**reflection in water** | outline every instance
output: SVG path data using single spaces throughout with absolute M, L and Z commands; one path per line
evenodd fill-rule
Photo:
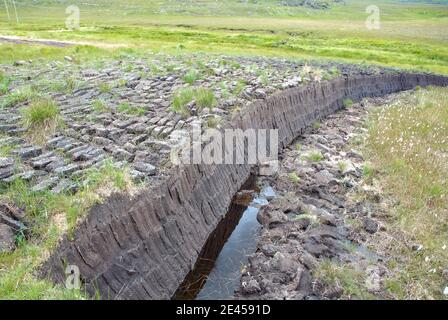
M 208 276 L 205 284 L 201 291 L 197 294 L 197 299 L 222 299 L 231 298 L 234 292 L 238 287 L 241 274 L 241 268 L 247 261 L 247 256 L 255 251 L 256 247 L 258 234 L 261 227 L 256 218 L 259 209 L 249 206 L 245 211 L 242 216 L 239 223 L 225 244 L 218 257 L 212 270 Z
M 237 194 L 233 201 L 230 209 L 225 218 L 220 222 L 215 230 L 210 236 L 199 257 L 194 268 L 188 275 L 173 297 L 175 299 L 230 299 L 239 285 L 242 266 L 247 263 L 247 256 L 255 252 L 258 237 L 261 226 L 256 219 L 260 207 L 267 205 L 269 200 L 275 196 L 274 190 L 270 187 L 263 188 L 257 197 L 253 198 L 257 191 L 252 180 L 251 191 L 244 190 Z

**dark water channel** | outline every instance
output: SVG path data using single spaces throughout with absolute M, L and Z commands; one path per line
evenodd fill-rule
M 267 205 L 269 200 L 276 196 L 274 191 L 270 186 L 257 187 L 253 176 L 234 198 L 229 211 L 210 236 L 202 250 L 193 270 L 189 273 L 172 299 L 196 299 L 200 300 L 211 299 L 231 299 L 239 286 L 242 266 L 246 264 L 248 255 L 255 252 L 261 226 L 257 220 L 257 215 L 261 207 Z

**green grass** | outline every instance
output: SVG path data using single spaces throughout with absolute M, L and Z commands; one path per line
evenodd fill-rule
M 365 275 L 347 264 L 342 264 L 328 260 L 324 260 L 319 262 L 318 266 L 313 271 L 313 275 L 318 281 L 331 288 L 339 287 L 342 291 L 342 299 L 362 299 L 364 300 L 376 298 L 373 294 L 369 293 L 365 285 Z
M 312 128 L 315 130 L 317 130 L 321 128 L 321 123 L 318 121 L 317 121 L 312 124 Z
M 195 70 L 191 70 L 187 72 L 188 73 L 184 75 L 182 79 L 185 83 L 192 85 L 199 79 L 199 75 L 197 71 Z
M 244 90 L 247 85 L 247 83 L 243 80 L 238 80 L 236 85 L 234 89 L 233 88 L 233 93 L 234 95 L 238 95 Z
M 369 179 L 372 178 L 375 172 L 375 170 L 369 163 L 365 163 L 362 167 L 362 172 L 365 179 Z
M 380 183 L 384 191 L 397 205 L 388 209 L 394 218 L 387 223 L 388 234 L 393 235 L 393 242 L 388 248 L 387 254 L 390 258 L 391 273 L 387 283 L 389 292 L 396 299 L 443 299 L 443 290 L 446 285 L 442 272 L 448 264 L 448 250 L 446 250 L 448 229 L 448 174 L 447 147 L 448 127 L 448 90 L 444 88 L 419 89 L 415 94 L 408 94 L 390 106 L 376 110 L 369 118 L 364 150 L 366 157 L 372 164 L 372 169 L 363 170 Z M 418 253 L 412 250 L 409 244 L 423 245 L 422 253 Z
M 121 113 L 125 113 L 131 115 L 137 116 L 141 116 L 145 114 L 146 112 L 146 110 L 142 107 L 138 107 L 132 106 L 128 103 L 120 103 L 117 107 L 117 111 Z
M 292 59 L 319 59 L 363 64 L 367 63 L 448 74 L 448 39 L 446 32 L 448 25 L 448 6 L 410 3 L 383 0 L 374 2 L 381 8 L 381 30 L 370 31 L 365 28 L 365 8 L 371 1 L 347 1 L 347 5 L 337 5 L 325 11 L 282 5 L 281 1 L 260 0 L 256 1 L 170 1 L 134 0 L 130 1 L 98 0 L 91 6 L 85 1 L 76 0 L 69 2 L 81 8 L 81 30 L 69 31 L 65 29 L 64 2 L 53 0 L 36 0 L 32 4 L 17 3 L 21 24 L 8 23 L 5 11 L 0 11 L 0 34 L 73 41 L 79 44 L 65 47 L 0 43 L 0 64 L 9 64 L 18 60 L 32 60 L 32 64 L 43 64 L 53 60 L 64 61 L 65 55 L 73 58 L 72 64 L 79 65 L 101 63 L 104 58 L 118 60 L 124 57 L 146 57 L 151 53 L 176 54 L 196 53 L 276 57 Z M 46 252 L 50 251 L 63 233 L 72 231 L 89 206 L 105 198 L 111 190 L 129 190 L 130 183 L 126 172 L 109 165 L 104 170 L 89 172 L 88 183 L 74 195 L 52 195 L 48 192 L 32 193 L 28 185 L 19 181 L 8 187 L 2 186 L 0 197 L 22 206 L 33 219 L 33 238 L 26 240 L 17 238 L 19 247 L 13 254 L 0 255 L 0 297 L 7 299 L 32 299 L 83 298 L 82 293 L 66 290 L 35 278 L 33 272 Z M 437 162 L 433 163 L 419 149 L 417 153 L 425 164 L 393 155 L 389 164 L 382 166 L 391 148 L 390 141 L 382 145 L 370 144 L 374 152 L 372 166 L 380 165 L 388 175 L 388 185 L 392 191 L 400 192 L 407 198 L 400 198 L 400 205 L 397 209 L 397 227 L 407 236 L 411 234 L 436 257 L 433 261 L 437 268 L 447 266 L 446 253 L 440 251 L 442 236 L 446 234 L 446 177 L 436 176 L 435 169 L 448 171 Z M 426 275 L 419 267 L 426 263 L 419 257 L 415 258 L 400 245 L 408 265 L 388 280 L 388 285 L 397 297 L 440 297 L 440 289 L 434 285 L 442 281 L 439 273 Z M 188 88 L 178 91 L 173 97 L 172 109 L 176 112 L 189 114 L 187 104 L 195 100 L 198 108 L 211 108 L 217 104 L 212 90 Z M 446 136 L 446 116 L 437 109 L 448 99 L 439 92 L 431 91 L 436 97 L 436 103 L 420 105 L 419 114 L 411 110 L 400 110 L 411 119 L 431 119 L 431 124 Z M 13 107 L 33 101 L 38 94 L 33 88 L 26 87 L 13 91 L 9 90 L 11 78 L 0 72 L 0 107 Z M 342 281 L 348 288 L 344 294 L 362 296 L 366 293 L 357 286 L 358 275 L 339 266 L 328 266 L 329 281 Z M 200 77 L 214 76 L 214 71 L 199 61 L 191 61 L 191 68 L 181 80 L 193 86 Z M 51 85 L 53 91 L 71 93 L 84 84 L 75 77 L 70 77 L 65 80 L 55 80 Z M 170 74 L 178 67 L 168 62 L 163 65 L 148 64 L 150 76 Z M 46 106 L 31 116 L 28 123 L 48 123 L 52 116 L 51 107 Z M 232 91 L 224 84 L 221 88 L 223 96 L 242 94 L 247 84 L 239 80 Z M 117 107 L 118 111 L 133 115 L 144 115 L 145 109 L 124 103 Z M 437 141 L 445 141 L 440 137 L 420 136 L 419 146 L 436 145 L 435 150 L 443 152 Z M 335 68 L 324 74 L 318 69 L 312 75 L 323 79 L 340 74 Z M 223 59 L 222 66 L 236 70 L 248 68 L 236 62 L 227 63 Z M 322 154 L 315 152 L 307 156 L 308 161 L 317 162 L 324 160 Z M 262 83 L 269 84 L 268 73 L 254 70 Z M 109 108 L 97 100 L 92 107 L 97 112 L 104 112 Z M 135 72 L 133 64 L 123 64 L 123 72 Z M 391 128 L 378 128 L 384 137 L 392 135 Z M 410 123 L 398 123 L 398 128 L 405 132 Z M 100 92 L 110 92 L 112 87 L 103 85 Z M 378 170 L 370 170 L 366 176 L 375 177 Z M 0 153 L 9 154 L 9 147 L 2 147 Z M 430 219 L 435 213 L 441 218 L 436 222 Z M 430 239 L 429 230 L 437 236 Z M 57 217 L 65 222 L 60 227 Z M 418 134 L 431 132 L 428 128 Z M 429 118 L 432 112 L 438 119 Z M 417 226 L 419 231 L 412 234 Z
M 53 100 L 46 98 L 42 98 L 32 102 L 28 107 L 22 109 L 22 115 L 26 126 L 30 127 L 33 126 L 38 126 L 45 125 L 49 122 L 55 121 L 59 115 L 59 108 Z
M 182 114 L 187 114 L 187 116 L 190 112 L 190 111 L 187 106 L 188 104 L 194 100 L 195 93 L 193 89 L 191 88 L 183 88 L 185 89 L 181 89 L 174 94 L 173 99 L 171 106 L 171 108 L 174 112 Z
M 0 108 L 10 108 L 18 105 L 19 104 L 29 101 L 30 99 L 35 97 L 38 95 L 37 92 L 30 87 L 29 86 L 25 86 L 13 91 L 6 95 L 5 96 L 0 103 Z
M 100 83 L 98 88 L 99 88 L 100 93 L 110 93 L 112 89 L 111 85 L 108 83 L 106 83 L 102 82 L 104 83 Z
M 8 93 L 9 89 L 9 84 L 10 86 L 11 79 L 1 71 L 0 72 L 0 96 L 5 94 Z
M 344 172 L 347 168 L 348 164 L 347 166 L 347 162 L 343 161 L 339 161 L 338 163 L 338 167 L 341 172 Z
M 64 21 L 60 17 L 61 7 L 58 3 L 45 1 L 45 5 L 39 6 L 39 1 L 32 7 L 20 6 L 21 24 L 15 25 L 4 22 L 0 24 L 0 33 L 5 34 L 85 42 L 91 44 L 65 48 L 33 46 L 26 50 L 14 45 L 0 45 L 0 62 L 9 62 L 20 59 L 36 59 L 43 57 L 62 59 L 66 55 L 74 56 L 76 62 L 124 51 L 128 48 L 135 48 L 174 53 L 199 51 L 243 55 L 281 56 L 291 58 L 311 58 L 332 59 L 361 63 L 367 62 L 376 64 L 443 73 L 448 73 L 448 49 L 446 44 L 448 40 L 444 31 L 448 25 L 448 5 L 411 4 L 383 1 L 376 3 L 381 9 L 381 30 L 368 30 L 365 26 L 367 1 L 347 1 L 347 5 L 334 7 L 327 11 L 313 10 L 283 6 L 276 2 L 241 3 L 234 1 L 219 5 L 215 1 L 205 0 L 198 7 L 198 3 L 188 4 L 192 9 L 185 9 L 185 3 L 176 11 L 177 2 L 134 1 L 132 7 L 125 7 L 122 3 L 115 1 L 107 5 L 107 10 L 102 9 L 106 3 L 100 2 L 94 7 L 83 7 L 82 30 L 60 32 L 64 27 Z M 161 15 L 157 8 L 162 8 L 166 13 Z
M 320 151 L 316 150 L 312 151 L 311 151 L 305 155 L 304 154 L 304 159 L 310 162 L 317 163 L 322 161 L 323 159 L 324 161 L 324 157 Z
M 216 106 L 217 102 L 217 101 L 213 92 L 209 89 L 202 87 L 198 87 L 194 92 L 194 96 L 196 103 L 197 106 L 201 109 L 208 108 L 210 109 Z
M 289 179 L 292 183 L 296 183 L 300 182 L 300 177 L 298 176 L 296 172 L 291 172 L 293 173 L 290 173 L 288 177 Z
M 112 55 L 112 51 L 103 49 L 93 46 L 82 45 L 70 47 L 52 47 L 41 45 L 10 44 L 9 44 L 0 44 L 0 63 L 11 63 L 18 60 L 32 60 L 35 62 L 41 61 L 56 60 L 63 61 L 65 56 L 69 55 L 75 58 L 75 62 L 79 63 Z M 5 33 L 0 31 L 3 35 Z
M 349 99 L 344 99 L 343 102 L 343 107 L 346 109 L 352 106 L 353 104 L 353 100 Z
M 52 91 L 69 94 L 78 89 L 82 86 L 83 83 L 74 77 L 70 76 L 64 79 L 60 80 L 58 80 L 50 81 L 50 85 L 49 87 Z
M 93 110 L 97 113 L 102 113 L 111 111 L 110 110 L 110 109 L 107 105 L 103 100 L 98 99 L 93 101 L 92 106 Z
M 46 142 L 47 138 L 55 133 L 56 129 L 63 124 L 62 118 L 60 116 L 60 110 L 54 101 L 50 98 L 40 97 L 41 98 L 36 98 L 27 106 L 21 109 L 22 121 L 27 130 L 26 136 L 32 143 L 42 144 Z

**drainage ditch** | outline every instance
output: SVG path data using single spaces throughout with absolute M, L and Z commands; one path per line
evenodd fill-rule
M 257 216 L 261 208 L 269 203 L 275 196 L 275 191 L 268 185 L 258 186 L 256 177 L 252 175 L 233 199 L 228 212 L 209 237 L 198 258 L 193 269 L 188 274 L 173 296 L 174 300 L 214 300 L 233 299 L 235 290 L 239 287 L 242 267 L 247 263 L 247 257 L 255 252 L 262 225 L 257 221 Z

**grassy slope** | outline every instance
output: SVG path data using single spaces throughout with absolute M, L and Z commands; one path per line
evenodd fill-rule
M 381 186 L 385 195 L 389 195 L 395 205 L 387 210 L 392 213 L 392 219 L 386 222 L 389 238 L 375 241 L 371 244 L 385 250 L 389 257 L 393 257 L 390 262 L 391 273 L 386 283 L 388 291 L 397 299 L 443 299 L 442 293 L 447 283 L 442 273 L 448 266 L 448 177 L 447 153 L 448 138 L 448 90 L 444 88 L 433 88 L 418 91 L 387 108 L 381 109 L 373 113 L 368 124 L 368 133 L 365 143 L 365 153 L 378 171 L 375 177 Z M 412 249 L 413 245 L 422 247 L 417 251 Z
M 40 38 L 51 38 L 91 42 L 93 44 L 119 44 L 135 48 L 175 52 L 181 43 L 184 51 L 202 51 L 222 53 L 333 59 L 383 64 L 443 73 L 448 73 L 448 35 L 444 31 L 448 26 L 448 5 L 396 4 L 391 1 L 382 1 L 377 3 L 381 11 L 381 30 L 367 30 L 365 26 L 365 9 L 369 1 L 347 1 L 347 5 L 334 7 L 325 11 L 304 8 L 278 6 L 277 1 L 260 1 L 256 4 L 234 1 L 218 2 L 209 0 L 183 3 L 172 1 L 100 1 L 77 1 L 81 11 L 81 31 L 65 32 L 65 5 L 55 1 L 41 1 L 41 5 L 19 6 L 20 25 L 0 23 L 0 34 L 12 34 Z M 11 46 L 3 46 L 1 60 L 6 62 L 22 57 L 38 56 L 42 52 L 16 50 Z M 51 56 L 65 55 L 62 51 L 73 51 L 73 49 L 51 49 Z M 6 21 L 4 13 L 0 21 Z

